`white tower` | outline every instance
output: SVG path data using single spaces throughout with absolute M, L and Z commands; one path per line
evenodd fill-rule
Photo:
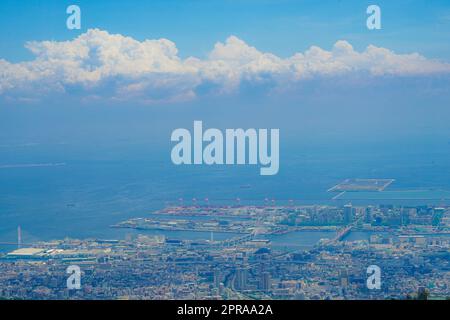
M 20 249 L 22 244 L 22 237 L 20 224 L 17 229 L 17 237 L 18 237 L 17 241 L 18 249 Z

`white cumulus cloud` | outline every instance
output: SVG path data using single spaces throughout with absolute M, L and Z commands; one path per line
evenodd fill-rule
M 271 53 L 262 52 L 234 36 L 230 36 L 224 43 L 218 42 L 205 59 L 191 57 L 184 59 L 179 58 L 176 44 L 166 39 L 138 41 L 133 38 L 96 29 L 92 29 L 72 40 L 59 42 L 55 41 L 27 42 L 26 46 L 35 56 L 34 60 L 14 64 L 0 58 L 0 96 L 19 99 L 32 99 L 45 97 L 54 94 L 74 94 L 102 99 L 124 100 L 133 99 L 147 103 L 180 101 L 194 99 L 202 86 L 210 86 L 216 94 L 225 94 L 239 91 L 240 85 L 244 82 L 253 84 L 270 83 L 273 87 L 291 85 L 319 77 L 330 77 L 357 74 L 366 74 L 373 77 L 390 76 L 426 76 L 436 74 L 450 74 L 450 64 L 426 58 L 417 53 L 405 54 L 397 54 L 388 49 L 370 45 L 362 52 L 357 52 L 347 41 L 337 41 L 330 51 L 314 46 L 305 51 L 283 59 Z

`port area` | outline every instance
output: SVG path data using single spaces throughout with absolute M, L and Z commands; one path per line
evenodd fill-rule
M 203 220 L 197 221 L 181 219 L 160 220 L 153 218 L 134 218 L 127 220 L 111 226 L 117 228 L 129 228 L 143 230 L 181 231 L 215 232 L 228 233 L 239 233 L 244 234 L 253 232 L 255 228 L 254 224 L 249 220 L 230 221 L 226 220 Z
M 110 226 L 114 228 L 127 228 L 139 230 L 207 232 L 262 235 L 279 235 L 297 231 L 334 231 L 344 223 L 336 212 L 337 208 L 330 209 L 320 206 L 170 206 L 161 210 L 150 213 L 144 217 L 134 217 Z

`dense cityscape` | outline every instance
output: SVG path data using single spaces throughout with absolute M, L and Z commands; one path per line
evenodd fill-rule
M 120 240 L 68 239 L 28 244 L 18 242 L 19 247 L 2 255 L 0 262 L 0 299 L 301 299 L 448 299 L 450 292 L 450 206 L 394 206 L 390 205 L 356 206 L 349 203 L 340 206 L 316 205 L 214 206 L 208 205 L 170 206 L 146 216 L 119 222 L 111 227 L 136 229 L 138 233 Z M 274 245 L 275 237 L 305 232 L 325 232 L 329 235 L 311 246 L 292 248 Z M 210 239 L 188 240 L 168 236 L 146 234 L 147 230 L 158 230 L 166 232 L 184 230 L 210 233 Z M 72 265 L 80 266 L 81 284 L 79 289 L 69 289 L 67 268 Z M 378 266 L 381 272 L 379 289 L 368 286 L 368 266 Z M 215 232 L 231 234 L 223 239 L 215 239 Z M 353 234 L 365 234 L 367 237 L 355 238 Z

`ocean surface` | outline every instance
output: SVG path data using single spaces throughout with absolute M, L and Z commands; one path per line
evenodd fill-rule
M 450 203 L 450 144 L 444 141 L 438 142 L 359 145 L 298 145 L 282 146 L 280 153 L 280 170 L 277 176 L 259 176 L 259 166 L 174 166 L 170 159 L 170 146 L 157 148 L 149 144 L 76 145 L 66 144 L 45 145 L 39 144 L 5 144 L 0 146 L 0 242 L 17 242 L 17 225 L 21 226 L 24 243 L 68 237 L 75 238 L 123 238 L 134 230 L 110 228 L 112 224 L 133 217 L 140 217 L 171 204 L 192 204 L 195 197 L 197 204 L 204 204 L 207 197 L 209 205 L 246 204 L 263 204 L 266 198 L 277 204 L 288 204 L 290 199 L 295 204 L 373 204 L 386 203 L 409 205 Z M 336 200 L 330 200 L 337 194 L 326 191 L 346 178 L 391 178 L 396 180 L 385 192 L 346 193 Z M 290 234 L 276 239 L 279 246 L 295 245 L 308 246 L 329 235 L 318 233 Z M 169 238 L 210 238 L 210 233 L 186 232 L 170 232 Z M 214 233 L 215 240 L 231 235 Z

